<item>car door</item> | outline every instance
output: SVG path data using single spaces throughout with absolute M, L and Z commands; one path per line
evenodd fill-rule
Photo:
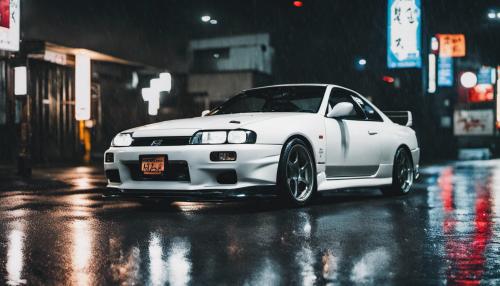
M 371 106 L 365 107 L 365 102 L 352 91 L 338 87 L 334 87 L 331 92 L 327 112 L 337 104 L 341 102 L 349 102 L 353 104 L 355 108 L 353 113 L 349 116 L 341 118 L 331 118 L 325 117 L 326 140 L 327 142 L 326 175 L 328 179 L 343 177 L 362 177 L 374 175 L 377 171 L 380 164 L 381 148 L 381 143 L 382 119 L 376 121 L 374 116 L 368 117 L 364 112 Z

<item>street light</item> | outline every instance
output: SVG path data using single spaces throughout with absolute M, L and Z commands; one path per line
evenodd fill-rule
M 431 50 L 434 51 L 438 51 L 439 49 L 439 42 L 436 37 L 432 37 L 431 40 Z
M 367 60 L 364 58 L 359 58 L 355 60 L 355 69 L 359 71 L 361 71 L 365 70 L 367 64 Z
M 500 11 L 493 10 L 489 10 L 491 11 L 488 11 L 487 15 L 488 19 L 493 20 L 500 20 Z
M 209 15 L 205 15 L 201 17 L 201 21 L 207 23 L 205 22 L 209 22 L 211 19 L 211 17 Z

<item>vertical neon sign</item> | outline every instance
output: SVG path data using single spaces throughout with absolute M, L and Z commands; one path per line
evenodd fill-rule
M 421 55 L 421 17 L 420 0 L 388 0 L 387 27 L 387 64 L 389 68 L 420 68 L 422 64 Z

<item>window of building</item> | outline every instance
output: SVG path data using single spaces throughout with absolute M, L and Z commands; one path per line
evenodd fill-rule
M 212 71 L 216 68 L 216 63 L 220 60 L 229 58 L 229 48 L 218 48 L 216 49 L 207 49 L 195 50 L 193 54 L 193 70 L 203 72 L 208 71 Z

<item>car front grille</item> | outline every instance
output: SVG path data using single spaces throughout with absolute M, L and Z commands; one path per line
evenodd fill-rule
M 189 136 L 171 136 L 167 137 L 142 137 L 134 138 L 131 146 L 177 146 L 188 145 L 191 137 Z
M 137 181 L 171 181 L 190 182 L 190 178 L 188 165 L 186 161 L 178 160 L 169 160 L 165 166 L 165 170 L 163 175 L 159 176 L 149 177 L 143 175 L 140 169 L 140 163 L 130 163 L 126 164 L 129 170 L 132 180 Z

